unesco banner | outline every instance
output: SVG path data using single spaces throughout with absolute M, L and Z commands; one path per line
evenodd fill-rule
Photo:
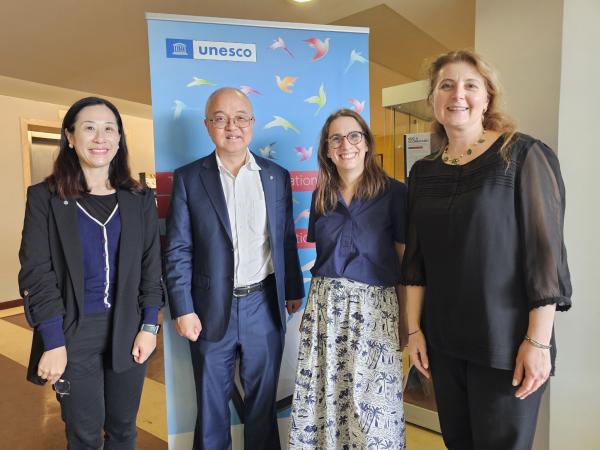
M 256 118 L 253 141 L 250 150 L 283 166 L 290 172 L 293 195 L 293 211 L 300 258 L 307 293 L 310 281 L 310 271 L 315 259 L 314 246 L 306 241 L 311 194 L 317 183 L 317 151 L 320 130 L 329 113 L 343 107 L 353 109 L 369 120 L 368 29 L 342 27 L 154 14 L 147 14 L 148 27 L 158 206 L 164 235 L 164 220 L 168 212 L 173 170 L 210 153 L 215 149 L 203 124 L 205 102 L 210 93 L 220 87 L 230 86 L 238 88 L 247 94 L 253 105 Z M 169 450 L 191 449 L 196 410 L 191 361 L 187 342 L 178 335 L 165 307 L 164 352 Z M 289 317 L 277 397 L 282 444 L 287 447 L 288 420 L 294 384 L 298 346 L 298 331 L 303 308 Z M 237 382 L 230 408 L 234 449 L 243 448 L 243 424 L 238 413 L 243 405 L 243 391 Z

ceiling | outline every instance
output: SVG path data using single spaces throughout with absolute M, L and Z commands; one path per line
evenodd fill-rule
M 286 0 L 123 0 L 91 1 L 87 0 L 0 0 L 0 75 L 55 86 L 98 94 L 150 105 L 150 90 L 147 39 L 145 12 L 235 18 L 370 27 L 370 60 L 411 79 L 421 78 L 422 60 L 451 48 L 473 47 L 475 0 L 315 0 L 311 4 L 295 5 Z

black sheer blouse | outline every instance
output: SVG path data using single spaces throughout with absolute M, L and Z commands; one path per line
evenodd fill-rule
M 518 348 L 527 330 L 529 309 L 555 303 L 558 312 L 570 309 L 571 284 L 563 238 L 565 194 L 557 157 L 549 147 L 532 137 L 518 133 L 511 145 L 509 166 L 498 153 L 503 141 L 502 136 L 482 155 L 462 166 L 449 166 L 439 159 L 418 161 L 412 168 L 409 180 L 409 227 L 402 271 L 403 284 L 426 286 L 422 322 L 428 344 L 440 352 L 495 368 L 513 370 Z M 551 355 L 553 372 L 556 350 L 553 334 Z

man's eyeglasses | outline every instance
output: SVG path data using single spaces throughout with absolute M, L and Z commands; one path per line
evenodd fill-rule
M 239 128 L 245 128 L 249 126 L 255 118 L 252 116 L 239 115 L 231 118 L 223 115 L 218 115 L 208 120 L 215 128 L 222 129 L 226 127 L 230 120 L 234 123 L 233 124 Z
M 353 131 L 344 136 L 340 135 L 334 135 L 328 138 L 328 143 L 330 148 L 335 149 L 339 148 L 342 144 L 345 137 L 351 145 L 356 145 L 363 141 L 364 133 L 359 131 Z

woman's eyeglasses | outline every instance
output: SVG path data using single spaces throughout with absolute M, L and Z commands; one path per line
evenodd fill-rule
M 347 139 L 348 142 L 353 145 L 356 145 L 363 141 L 364 133 L 359 131 L 353 131 L 344 136 L 340 135 L 334 135 L 328 138 L 328 143 L 330 148 L 335 149 L 339 148 L 342 144 L 344 139 Z

